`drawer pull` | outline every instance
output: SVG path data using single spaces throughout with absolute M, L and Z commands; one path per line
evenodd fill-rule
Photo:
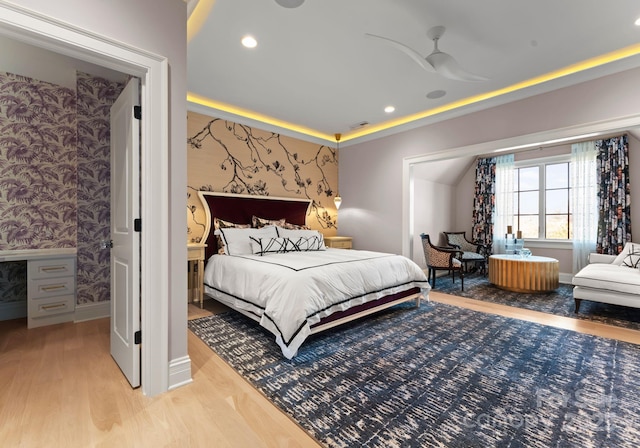
M 41 268 L 41 270 L 48 273 L 51 272 L 66 271 L 68 267 L 64 266 L 48 266 L 50 267 L 45 267 Z
M 67 288 L 65 287 L 67 286 L 63 284 L 60 284 L 56 285 L 50 285 L 41 287 L 41 289 L 48 292 L 58 290 Z
M 41 308 L 46 311 L 62 308 L 66 308 L 67 305 L 64 303 L 59 303 L 61 304 L 46 305 L 42 305 Z

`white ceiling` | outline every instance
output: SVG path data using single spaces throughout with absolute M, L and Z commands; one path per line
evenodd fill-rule
M 213 111 L 219 116 L 253 124 L 308 140 L 325 142 L 336 133 L 343 133 L 343 142 L 362 141 L 500 104 L 627 69 L 640 66 L 640 57 L 636 54 L 621 60 L 467 106 L 440 113 L 424 112 L 481 94 L 490 93 L 563 68 L 634 44 L 633 53 L 640 53 L 640 28 L 633 23 L 640 15 L 640 2 L 636 0 L 465 0 L 306 0 L 299 8 L 284 8 L 272 0 L 199 0 L 189 22 L 188 65 L 188 89 L 190 93 L 214 101 Z M 454 81 L 424 70 L 405 54 L 380 41 L 364 37 L 367 32 L 402 42 L 426 56 L 433 49 L 425 31 L 435 25 L 445 25 L 447 30 L 439 43 L 440 50 L 449 53 L 467 70 L 491 78 L 485 82 Z M 245 49 L 239 41 L 246 34 L 252 34 L 259 43 L 255 49 Z M 368 135 L 395 119 L 404 119 L 408 123 Z M 440 99 L 430 101 L 425 94 L 440 89 L 448 93 Z M 242 118 L 232 106 L 259 115 L 250 119 Z M 370 124 L 353 132 L 350 127 L 362 121 Z M 396 106 L 394 114 L 386 114 L 383 109 L 388 105 Z M 197 110 L 203 107 L 191 102 L 190 109 Z M 417 121 L 408 117 L 419 113 Z

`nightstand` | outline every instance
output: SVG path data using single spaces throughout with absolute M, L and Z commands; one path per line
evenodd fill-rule
M 337 248 L 348 249 L 352 249 L 352 237 L 340 236 L 334 236 L 332 237 L 324 237 L 324 240 L 326 247 Z
M 188 277 L 189 301 L 200 301 L 200 307 L 203 308 L 204 284 L 204 266 L 205 250 L 206 244 L 192 243 L 187 244 L 188 250 Z

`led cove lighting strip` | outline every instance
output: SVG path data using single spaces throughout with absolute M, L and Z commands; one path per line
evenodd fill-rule
M 561 69 L 520 82 L 504 88 L 473 96 L 438 107 L 368 127 L 342 136 L 342 142 L 364 136 L 409 123 L 445 112 L 520 90 L 593 68 L 640 54 L 640 44 L 635 44 L 630 46 L 565 67 Z M 312 129 L 275 119 L 271 117 L 212 100 L 192 93 L 187 93 L 187 101 L 197 104 L 261 122 L 310 136 L 326 140 L 331 143 L 335 141 L 333 135 L 320 132 Z

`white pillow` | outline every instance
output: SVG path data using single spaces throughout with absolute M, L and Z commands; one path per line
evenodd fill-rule
M 636 255 L 640 256 L 640 244 L 633 243 L 631 242 L 627 242 L 622 250 L 614 260 L 611 264 L 618 265 L 622 265 L 626 258 L 630 255 Z
M 294 229 L 288 229 L 278 226 L 277 228 L 278 236 L 280 237 L 293 238 L 297 238 L 301 237 L 305 238 L 321 236 L 322 238 L 322 234 L 316 230 Z
M 278 236 L 275 226 L 266 226 L 261 228 L 229 228 L 216 230 L 220 235 L 224 242 L 225 246 L 225 253 L 228 255 L 242 255 L 253 254 L 251 244 L 251 237 L 258 239 L 261 238 L 277 238 Z

